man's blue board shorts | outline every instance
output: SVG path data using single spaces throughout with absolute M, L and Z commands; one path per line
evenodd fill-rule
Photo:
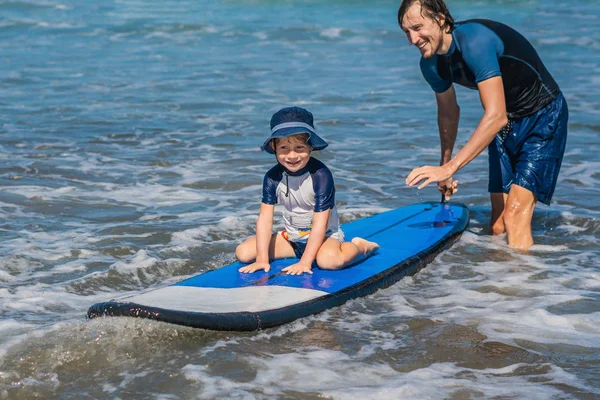
M 491 143 L 488 148 L 489 158 L 489 181 L 488 192 L 493 193 L 508 193 L 513 183 L 531 191 L 541 202 L 549 205 L 555 188 L 566 145 L 568 116 L 568 106 L 563 96 L 560 92 L 556 99 L 540 110 L 533 114 L 519 119 L 510 121 L 506 128 L 501 131 Z

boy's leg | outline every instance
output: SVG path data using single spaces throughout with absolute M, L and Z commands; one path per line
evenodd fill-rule
M 271 237 L 269 248 L 269 259 L 272 260 L 281 258 L 296 257 L 293 249 L 289 242 L 282 237 L 277 233 L 273 233 Z M 256 248 L 256 236 L 252 236 L 245 241 L 236 248 L 236 256 L 239 261 L 243 263 L 250 263 L 255 261 L 257 253 Z
M 365 258 L 371 255 L 377 250 L 378 250 L 380 246 L 375 242 L 368 241 L 364 239 L 359 237 L 354 237 L 351 242 L 356 246 L 357 246 L 362 255 L 366 257 Z
M 317 254 L 317 264 L 320 268 L 333 270 L 343 268 L 366 258 L 379 248 L 379 245 L 361 238 L 355 238 L 350 242 L 339 243 L 339 240 L 329 237 L 325 241 Z

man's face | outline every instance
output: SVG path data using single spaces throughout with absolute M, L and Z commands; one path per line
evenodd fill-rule
M 407 10 L 402 20 L 402 29 L 405 33 L 409 42 L 417 47 L 424 58 L 429 58 L 441 51 L 443 42 L 443 33 L 441 26 L 444 22 L 443 18 L 439 22 L 422 14 L 422 5 L 418 2 L 414 2 Z

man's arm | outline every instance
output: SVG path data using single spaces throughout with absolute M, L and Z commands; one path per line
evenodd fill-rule
M 410 187 L 420 183 L 418 188 L 420 189 L 433 182 L 440 182 L 448 180 L 459 170 L 465 166 L 485 149 L 494 138 L 498 131 L 508 123 L 507 118 L 503 83 L 500 75 L 481 82 L 478 85 L 481 100 L 484 110 L 484 114 L 474 132 L 466 144 L 456 155 L 443 165 L 438 167 L 430 166 L 424 166 L 413 170 L 406 179 L 406 182 Z M 447 136 L 451 138 L 451 134 Z
M 497 76 L 481 82 L 478 85 L 481 103 L 484 109 L 484 113 L 477 127 L 464 147 L 446 164 L 453 173 L 461 169 L 477 156 L 490 144 L 497 134 L 508 122 L 502 77 Z
M 444 165 L 450 161 L 452 157 L 453 148 L 456 140 L 460 114 L 460 109 L 457 102 L 454 86 L 450 86 L 448 90 L 442 93 L 436 93 L 436 97 L 438 110 L 438 125 L 441 148 L 441 156 L 440 165 Z
M 438 126 L 440 141 L 441 156 L 439 165 L 442 166 L 451 160 L 454 146 L 456 140 L 458 127 L 460 116 L 460 109 L 456 100 L 456 94 L 453 86 L 449 86 L 451 87 L 443 93 L 436 93 L 436 98 L 438 109 Z M 438 189 L 443 195 L 446 201 L 449 201 L 451 196 L 456 193 L 457 189 L 458 181 L 453 181 L 452 176 L 449 179 L 438 182 Z

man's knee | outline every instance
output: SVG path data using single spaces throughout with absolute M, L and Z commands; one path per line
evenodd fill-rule
M 505 210 L 503 217 L 509 246 L 524 250 L 528 249 L 533 243 L 533 239 L 531 231 L 531 215 L 533 210 L 526 207 L 522 207 L 510 207 Z
M 517 213 L 514 211 L 505 211 L 502 217 L 502 223 L 504 230 L 510 230 L 518 221 Z
M 502 217 L 502 221 L 505 229 L 508 231 L 515 227 L 525 224 L 529 225 L 531 221 L 531 214 L 533 210 L 530 204 L 524 204 L 518 201 L 511 201 L 509 200 L 503 213 Z
M 491 235 L 499 235 L 505 233 L 505 226 L 503 218 L 501 217 L 502 218 L 498 218 L 494 221 L 491 221 L 490 226 L 490 231 Z

